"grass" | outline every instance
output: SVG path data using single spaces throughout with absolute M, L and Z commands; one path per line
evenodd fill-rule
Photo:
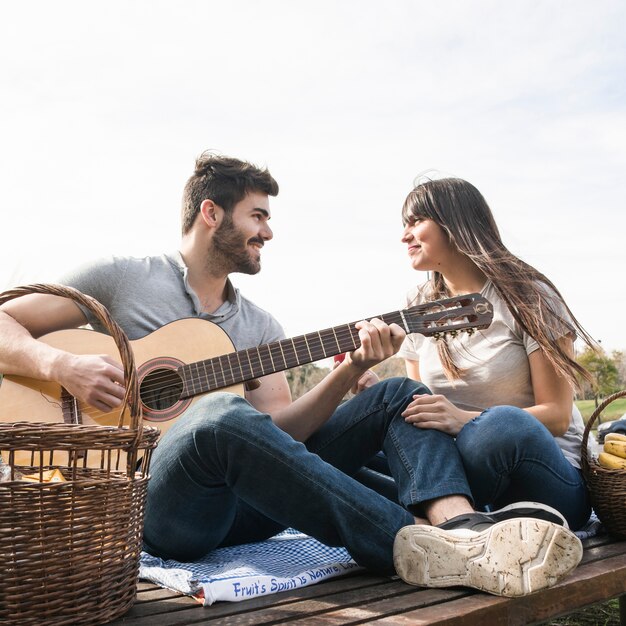
M 619 604 L 617 598 L 604 603 L 593 605 L 585 609 L 560 618 L 543 623 L 541 626 L 620 626 Z
M 620 417 L 626 413 L 626 397 L 622 397 L 614 401 L 607 406 L 600 417 L 600 423 L 610 421 Z M 593 400 L 581 400 L 576 402 L 585 422 L 590 418 L 596 407 Z M 598 423 L 596 422 L 596 427 Z

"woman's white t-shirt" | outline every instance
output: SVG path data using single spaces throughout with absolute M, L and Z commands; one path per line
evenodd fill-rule
M 447 338 L 453 362 L 463 371 L 460 379 L 450 380 L 446 377 L 438 353 L 437 340 L 415 333 L 407 336 L 397 356 L 418 362 L 421 381 L 434 393 L 443 395 L 458 407 L 465 410 L 482 411 L 492 406 L 509 405 L 524 408 L 535 405 L 528 356 L 534 351 L 539 349 L 537 342 L 521 329 L 492 283 L 488 281 L 480 292 L 493 306 L 493 320 L 489 327 L 471 334 L 459 333 L 455 338 Z M 579 411 L 574 404 L 568 430 L 564 435 L 555 439 L 570 463 L 576 467 L 580 467 L 580 450 L 584 425 Z M 407 295 L 407 307 L 425 302 L 425 286 L 413 288 Z M 555 299 L 553 305 L 559 316 L 565 320 L 570 319 L 566 311 Z M 562 335 L 572 333 L 571 327 L 564 325 Z

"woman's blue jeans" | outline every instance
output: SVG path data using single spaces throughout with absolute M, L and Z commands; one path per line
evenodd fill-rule
M 461 458 L 472 494 L 475 507 L 479 510 L 495 510 L 512 503 L 531 500 L 549 505 L 563 513 L 573 531 L 581 528 L 589 519 L 591 508 L 588 491 L 581 471 L 573 466 L 564 456 L 551 433 L 535 418 L 528 412 L 514 406 L 496 406 L 486 410 L 480 415 L 466 424 L 456 438 L 456 452 Z M 368 463 L 368 467 L 376 470 L 376 474 L 389 474 L 383 453 Z
M 554 507 L 565 516 L 570 527 L 575 530 L 581 527 L 588 521 L 591 511 L 589 496 L 581 471 L 573 466 L 564 456 L 551 433 L 531 414 L 519 408 L 511 406 L 496 406 L 486 410 L 479 416 L 465 425 L 457 436 L 456 442 L 477 507 L 489 507 L 496 509 L 513 502 L 527 500 L 540 502 Z
M 396 378 L 383 381 L 339 406 L 330 420 L 305 443 L 299 443 L 273 424 L 269 416 L 260 413 L 238 395 L 217 392 L 199 399 L 164 435 L 152 457 L 144 535 L 145 549 L 156 555 L 185 561 L 197 559 L 217 547 L 262 540 L 292 526 L 328 545 L 345 546 L 358 564 L 382 573 L 393 574 L 393 542 L 399 528 L 412 523 L 422 501 L 457 493 L 471 497 L 453 437 L 434 430 L 422 431 L 406 423 L 400 415 L 415 393 L 429 392 L 424 386 L 409 379 Z M 397 486 L 399 505 L 352 477 L 382 448 Z

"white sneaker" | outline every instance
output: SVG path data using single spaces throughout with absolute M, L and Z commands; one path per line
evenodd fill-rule
M 394 542 L 394 565 L 399 576 L 409 584 L 428 587 L 466 586 L 500 596 L 514 597 L 528 594 L 553 585 L 577 566 L 582 557 L 582 543 L 572 532 L 558 524 L 534 518 L 515 518 L 496 523 L 480 531 L 460 527 L 453 530 L 445 530 L 436 526 L 420 525 L 406 526 L 399 531 Z

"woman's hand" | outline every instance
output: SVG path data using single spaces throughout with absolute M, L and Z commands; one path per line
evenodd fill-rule
M 442 431 L 450 435 L 456 436 L 467 422 L 480 414 L 479 412 L 466 411 L 458 408 L 443 395 L 418 394 L 413 396 L 413 400 L 402 414 L 406 422 L 410 423 L 419 428 L 430 428 Z

